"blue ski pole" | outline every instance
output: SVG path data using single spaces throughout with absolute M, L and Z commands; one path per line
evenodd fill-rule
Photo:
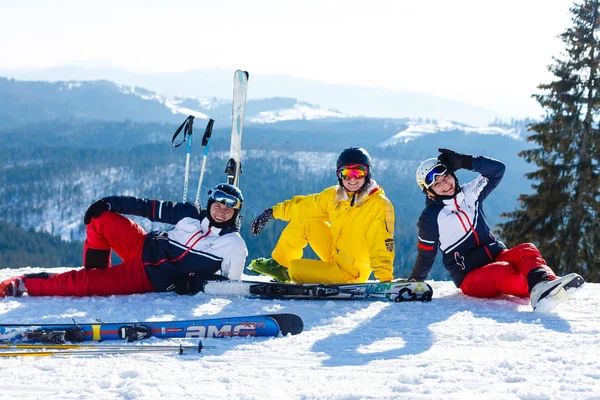
M 212 131 L 214 120 L 210 119 L 206 127 L 204 135 L 202 141 L 202 146 L 204 146 L 204 153 L 202 165 L 199 180 L 195 203 L 197 205 L 199 204 L 201 189 L 201 187 L 203 180 L 209 148 L 210 139 L 212 135 Z

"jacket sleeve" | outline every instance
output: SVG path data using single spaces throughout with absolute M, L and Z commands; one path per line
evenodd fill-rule
M 472 170 L 482 175 L 484 179 L 475 180 L 477 187 L 470 188 L 479 192 L 479 198 L 482 200 L 486 198 L 498 185 L 501 181 L 504 175 L 506 167 L 505 164 L 498 160 L 482 156 L 476 156 L 478 157 L 473 157 Z
M 158 200 L 153 200 L 128 196 L 109 196 L 102 199 L 110 204 L 110 211 L 116 212 L 122 214 L 134 215 L 144 217 L 151 221 L 175 224 L 183 218 L 188 217 L 200 219 L 204 216 L 205 212 L 202 208 L 192 203 L 182 203 Z
M 432 212 L 433 210 L 426 208 L 421 215 L 417 224 L 419 233 L 417 247 L 417 256 L 410 278 L 420 281 L 424 281 L 427 277 L 434 263 L 439 244 L 439 230 L 437 222 L 437 212 Z
M 368 244 L 371 267 L 374 272 L 375 278 L 382 282 L 390 281 L 394 279 L 393 272 L 393 264 L 395 252 L 393 235 L 394 233 L 394 218 L 395 218 L 393 206 L 389 200 L 382 196 L 383 200 L 378 208 L 376 215 L 366 231 L 366 239 Z
M 222 276 L 226 277 L 230 280 L 241 280 L 241 276 L 244 268 L 248 251 L 245 242 L 241 236 L 238 236 L 239 240 L 231 243 L 233 247 L 231 253 L 223 259 L 221 266 L 221 272 Z M 239 235 L 236 232 L 235 235 Z
M 273 207 L 273 214 L 274 218 L 286 221 L 289 221 L 296 216 L 302 216 L 303 219 L 327 221 L 329 219 L 328 208 L 333 202 L 335 194 L 335 189 L 329 188 L 318 194 L 312 194 L 304 196 L 296 196 L 283 202 L 279 203 Z

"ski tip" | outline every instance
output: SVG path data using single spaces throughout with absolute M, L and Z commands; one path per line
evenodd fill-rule
M 245 79 L 248 80 L 249 78 L 249 72 L 247 71 L 241 70 L 239 69 L 235 71 L 235 75 L 242 74 L 244 74 Z
M 303 331 L 304 325 L 303 321 L 298 315 L 285 313 L 287 314 L 277 314 L 269 315 L 269 317 L 273 318 L 278 324 L 282 335 L 285 336 L 289 333 L 293 335 L 299 334 Z

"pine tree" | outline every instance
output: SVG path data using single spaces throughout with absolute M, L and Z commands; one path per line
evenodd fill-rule
M 548 264 L 560 275 L 575 271 L 590 281 L 600 282 L 600 164 L 600 44 L 598 40 L 600 33 L 599 0 L 587 0 L 573 5 L 570 10 L 573 25 L 560 35 L 566 49 L 560 58 L 553 58 L 554 64 L 548 67 L 555 77 L 551 83 L 538 85 L 538 89 L 545 93 L 533 95 L 545 111 L 544 121 L 529 126 L 532 133 L 527 140 L 537 143 L 541 147 L 519 153 L 528 163 L 534 163 L 540 168 L 525 175 L 533 181 L 534 194 L 520 196 L 520 209 L 501 215 L 511 220 L 501 225 L 502 235 L 510 245 L 526 241 L 536 243 Z

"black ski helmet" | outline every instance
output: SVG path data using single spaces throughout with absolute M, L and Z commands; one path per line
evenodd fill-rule
M 368 173 L 365 177 L 365 182 L 359 191 L 362 191 L 369 184 L 371 177 L 372 167 L 371 162 L 371 158 L 369 154 L 365 149 L 357 147 L 349 147 L 342 151 L 339 155 L 337 160 L 336 171 L 336 177 L 340 168 L 340 167 L 348 165 L 359 164 L 365 165 L 368 169 Z M 343 183 L 342 179 L 338 175 L 338 180 L 339 184 L 343 187 Z
M 209 196 L 207 204 L 207 216 L 212 226 L 219 228 L 225 228 L 237 223 L 238 216 L 242 207 L 244 199 L 241 190 L 235 186 L 228 183 L 220 183 L 208 192 Z M 215 202 L 220 202 L 234 209 L 234 216 L 229 220 L 224 222 L 218 223 L 213 219 L 210 213 L 210 207 Z

